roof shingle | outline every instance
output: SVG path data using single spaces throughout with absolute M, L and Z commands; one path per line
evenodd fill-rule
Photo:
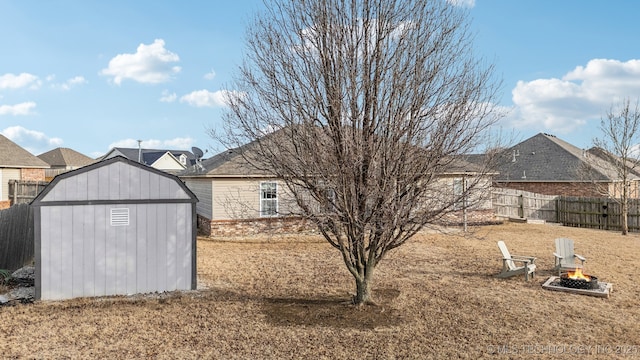
M 23 168 L 51 168 L 48 164 L 4 136 L 0 134 L 0 167 Z

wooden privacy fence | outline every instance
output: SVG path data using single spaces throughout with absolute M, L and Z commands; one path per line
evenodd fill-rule
M 557 202 L 560 197 L 533 193 L 525 191 L 509 189 L 497 189 L 492 192 L 492 202 L 496 215 L 503 217 L 516 218 L 524 218 L 544 220 L 550 222 L 557 222 Z
M 524 191 L 509 189 L 497 189 L 492 192 L 492 203 L 496 215 L 502 217 L 536 219 L 559 223 L 566 226 L 621 231 L 621 219 L 622 207 L 619 200 L 607 198 L 555 196 L 538 194 Z M 640 199 L 629 199 L 628 221 L 629 231 L 640 231 Z
M 5 210 L 0 211 L 0 269 L 10 270 L 12 271 L 17 269 L 32 261 L 34 256 L 34 231 L 33 212 L 30 204 L 19 204 Z
M 562 197 L 558 205 L 558 222 L 567 226 L 622 231 L 622 204 L 614 199 L 604 198 L 572 197 Z M 628 199 L 628 216 L 627 216 L 629 231 L 640 232 L 640 199 Z
M 11 201 L 11 205 L 21 204 L 26 203 L 30 203 L 46 186 L 49 182 L 41 181 L 32 181 L 10 180 L 9 183 L 9 197 Z

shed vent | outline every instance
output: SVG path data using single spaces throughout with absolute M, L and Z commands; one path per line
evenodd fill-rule
M 112 208 L 111 211 L 111 226 L 128 226 L 129 224 L 129 209 L 127 208 Z

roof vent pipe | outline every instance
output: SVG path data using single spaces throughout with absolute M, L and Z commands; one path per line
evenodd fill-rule
M 142 140 L 137 140 L 138 144 L 138 162 L 141 163 L 141 144 Z

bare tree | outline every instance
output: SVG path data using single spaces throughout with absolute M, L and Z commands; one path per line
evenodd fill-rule
M 637 189 L 639 159 L 638 148 L 640 144 L 640 110 L 637 100 L 633 108 L 629 99 L 625 99 L 617 106 L 611 106 L 605 118 L 601 119 L 600 129 L 603 137 L 594 139 L 594 148 L 590 150 L 590 155 L 594 155 L 590 161 L 601 161 L 613 171 L 615 182 L 605 186 L 599 185 L 598 190 L 602 194 L 609 197 L 621 205 L 621 234 L 626 235 L 628 231 L 629 198 L 638 196 L 638 187 Z
M 482 200 L 477 189 L 488 184 L 482 175 L 488 170 L 478 165 L 455 190 L 440 176 L 465 163 L 462 156 L 478 149 L 487 142 L 490 127 L 498 120 L 493 101 L 499 86 L 493 75 L 493 66 L 474 57 L 467 12 L 444 1 L 404 0 L 274 0 L 266 3 L 267 11 L 256 18 L 248 30 L 246 61 L 241 67 L 236 86 L 227 98 L 230 111 L 225 115 L 227 147 L 251 143 L 251 151 L 243 152 L 250 164 L 282 179 L 303 215 L 315 223 L 326 240 L 339 251 L 356 284 L 355 304 L 371 301 L 371 286 L 374 270 L 387 252 L 401 245 L 426 226 L 461 208 L 471 208 Z

